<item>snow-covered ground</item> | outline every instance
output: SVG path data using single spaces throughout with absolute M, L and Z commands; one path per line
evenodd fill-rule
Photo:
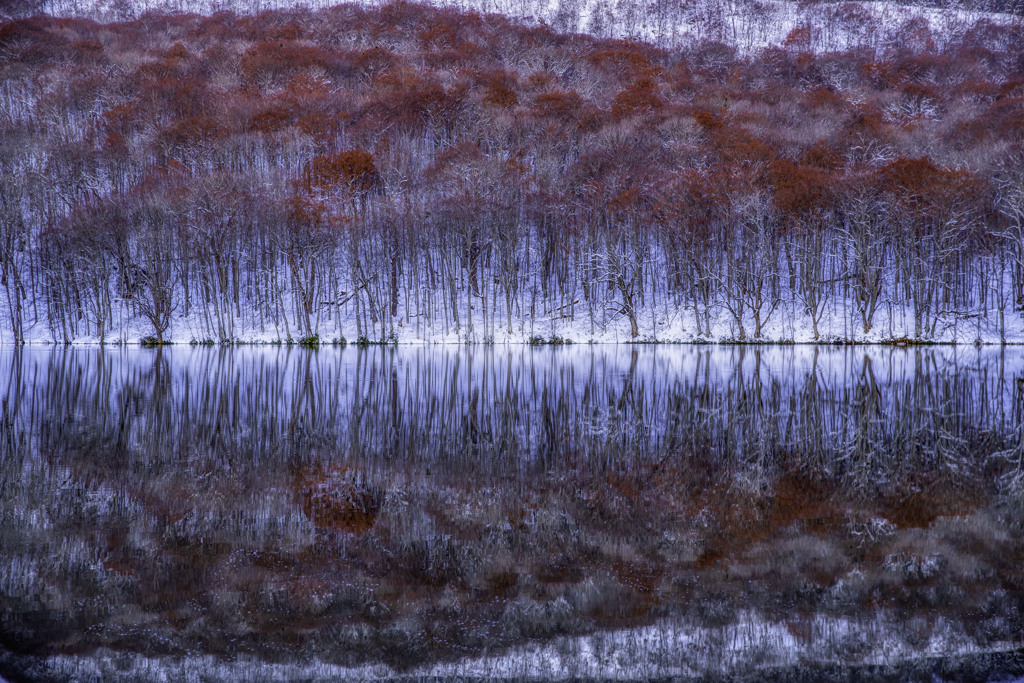
M 476 302 L 468 316 L 463 302 L 460 326 L 438 315 L 432 320 L 416 312 L 412 302 L 400 301 L 398 316 L 368 324 L 354 301 L 337 308 L 325 306 L 316 329 L 321 343 L 355 342 L 362 337 L 372 341 L 418 344 L 486 343 L 521 344 L 533 340 L 563 340 L 575 343 L 729 343 L 737 341 L 775 343 L 886 343 L 906 338 L 935 343 L 977 344 L 1024 343 L 1024 313 L 1008 304 L 1003 311 L 991 306 L 988 310 L 948 311 L 938 315 L 934 334 L 915 336 L 913 311 L 883 294 L 870 331 L 865 334 L 858 311 L 848 302 L 835 297 L 824 309 L 817 339 L 803 305 L 787 294 L 763 327 L 761 338 L 754 338 L 751 314 L 744 317 L 746 339 L 741 337 L 735 319 L 721 302 L 711 307 L 711 334 L 697 334 L 694 306 L 674 307 L 664 295 L 656 304 L 637 310 L 639 337 L 631 337 L 630 323 L 613 296 L 590 307 L 577 299 L 568 307 L 559 300 L 534 302 L 535 315 L 529 315 L 530 302 L 518 302 L 512 320 L 506 320 L 500 295 L 496 291 L 485 294 L 488 300 L 484 308 Z M 234 343 L 290 343 L 303 337 L 293 297 L 284 292 L 284 305 L 275 320 L 259 320 L 251 305 L 229 314 Z M 107 344 L 136 343 L 155 334 L 146 317 L 132 313 L 126 302 L 115 300 L 105 340 Z M 163 338 L 177 344 L 220 341 L 208 315 L 195 306 L 188 317 L 176 313 Z M 43 318 L 31 319 L 32 305 L 26 305 L 25 342 L 38 344 L 65 343 Z M 97 344 L 101 341 L 87 321 L 81 320 L 70 341 L 75 344 Z M 0 345 L 13 343 L 6 303 L 0 300 Z M 174 300 L 183 300 L 180 291 Z M 41 305 L 33 308 L 43 314 Z

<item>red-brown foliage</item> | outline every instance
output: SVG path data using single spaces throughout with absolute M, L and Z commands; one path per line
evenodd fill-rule
M 216 118 L 208 116 L 193 116 L 176 120 L 160 133 L 160 140 L 166 144 L 177 146 L 191 145 L 208 143 L 226 133 Z
M 609 47 L 604 47 L 590 54 L 587 58 L 590 64 L 600 69 L 623 79 L 629 79 L 637 77 L 640 73 L 648 71 L 653 65 L 645 52 L 649 49 L 628 41 L 621 41 Z
M 318 528 L 362 535 L 372 527 L 383 502 L 381 493 L 364 483 L 359 473 L 350 471 L 345 468 L 333 468 L 316 467 L 302 469 L 296 474 L 295 489 L 301 504 L 301 509 Z
M 710 137 L 715 151 L 724 162 L 742 167 L 747 167 L 757 164 L 765 164 L 776 158 L 777 154 L 773 147 L 755 136 L 740 128 L 735 128 L 727 125 L 715 130 Z
M 843 163 L 842 153 L 824 141 L 820 141 L 804 151 L 801 156 L 801 161 L 804 165 L 826 171 L 836 171 L 842 167 Z
M 268 134 L 273 134 L 279 132 L 290 124 L 293 116 L 292 109 L 283 105 L 272 105 L 256 113 L 249 119 L 248 128 L 254 132 Z
M 363 193 L 375 189 L 379 183 L 379 179 L 372 154 L 362 149 L 343 150 L 333 155 L 313 157 L 303 175 L 303 182 L 309 188 L 326 192 L 337 190 L 356 193 Z
M 653 79 L 646 77 L 640 79 L 629 87 L 617 94 L 613 100 L 612 112 L 615 117 L 620 119 L 628 116 L 652 112 L 660 110 L 665 103 L 656 91 L 656 85 Z
M 707 131 L 712 131 L 721 128 L 723 124 L 721 117 L 715 112 L 705 109 L 699 109 L 693 112 L 693 117 L 696 122 Z
M 788 160 L 782 159 L 774 162 L 769 166 L 768 177 L 773 191 L 776 208 L 785 222 L 798 223 L 811 220 L 822 215 L 832 203 L 831 190 L 825 172 L 796 164 Z
M 483 99 L 484 103 L 494 107 L 507 109 L 515 106 L 518 102 L 518 96 L 514 89 L 514 81 L 510 75 L 503 71 L 489 77 L 484 88 L 484 95 Z
M 578 210 L 581 198 L 621 213 L 655 215 L 665 224 L 712 212 L 692 187 L 743 182 L 770 191 L 783 221 L 796 223 L 827 212 L 832 186 L 861 173 L 891 187 L 888 201 L 939 205 L 941 197 L 918 183 L 917 174 L 945 190 L 961 192 L 942 167 L 915 160 L 923 148 L 949 166 L 970 166 L 986 177 L 999 150 L 1024 141 L 1024 79 L 1019 36 L 995 26 L 980 26 L 946 47 L 916 24 L 906 46 L 814 54 L 815 27 L 799 25 L 780 46 L 749 57 L 726 44 L 707 40 L 670 54 L 642 43 L 557 34 L 550 27 L 523 27 L 502 19 L 399 2 L 377 9 L 345 5 L 322 11 L 288 10 L 241 16 L 225 12 L 209 17 L 151 14 L 133 23 L 107 25 L 42 17 L 0 24 L 0 64 L 15 100 L 31 101 L 33 110 L 19 134 L 43 144 L 50 121 L 85 121 L 78 148 L 104 152 L 102 161 L 68 152 L 68 186 L 78 186 L 87 173 L 124 173 L 125 178 L 145 177 L 152 163 L 199 154 L 243 174 L 250 155 L 266 154 L 251 171 L 267 183 L 293 177 L 305 161 L 299 183 L 320 202 L 379 189 L 381 176 L 400 179 L 411 192 L 456 186 L 445 173 L 541 203 L 538 214 L 556 216 Z M 871 32 L 870 17 L 858 4 L 821 8 L 840 24 Z M 409 205 L 428 205 L 433 198 L 423 195 Z M 275 144 L 254 145 L 248 133 Z M 76 146 L 46 142 L 62 152 Z M 475 158 L 455 158 L 472 148 Z M 506 161 L 520 170 L 505 173 Z M 683 194 L 671 199 L 669 186 Z
M 380 78 L 378 93 L 357 115 L 357 125 L 368 131 L 394 126 L 407 131 L 421 130 L 427 126 L 433 126 L 443 129 L 450 129 L 455 123 L 467 94 L 463 86 L 447 89 L 438 83 L 422 79 L 407 73 L 392 73 Z
M 315 66 L 330 69 L 333 65 L 333 58 L 319 47 L 282 40 L 260 42 L 247 49 L 241 61 L 241 76 L 246 83 L 256 84 L 263 83 L 273 83 Z
M 812 44 L 812 31 L 810 26 L 803 24 L 792 29 L 787 35 L 783 42 L 784 47 L 805 51 L 811 50 Z
M 310 113 L 295 122 L 300 130 L 320 142 L 325 142 L 336 139 L 350 117 L 344 112 L 337 112 L 329 114 Z
M 876 178 L 883 194 L 893 206 L 893 215 L 917 234 L 921 234 L 938 226 L 945 220 L 967 221 L 973 227 L 973 219 L 979 215 L 984 201 L 984 185 L 968 171 L 941 168 L 927 158 L 909 158 L 901 157 L 878 170 Z

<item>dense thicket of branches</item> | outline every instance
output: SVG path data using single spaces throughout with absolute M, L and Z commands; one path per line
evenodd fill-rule
M 476 340 L 628 323 L 630 336 L 654 336 L 677 315 L 696 336 L 713 337 L 716 321 L 727 320 L 736 338 L 759 338 L 783 316 L 822 335 L 866 333 L 883 325 L 895 336 L 975 338 L 983 323 L 1000 334 L 1024 302 L 1024 34 L 1018 26 L 981 22 L 955 35 L 933 35 L 926 26 L 904 26 L 902 43 L 821 54 L 808 50 L 818 26 L 796 28 L 784 45 L 746 57 L 724 43 L 706 42 L 673 51 L 513 24 L 508 19 L 400 3 L 374 9 L 354 7 L 208 16 L 148 14 L 128 23 L 102 24 L 82 19 L 31 18 L 0 24 L 0 297 L 5 341 L 42 329 L 54 340 L 125 338 L 140 320 L 159 339 L 180 320 L 196 339 L 232 340 L 254 332 L 279 338 L 455 335 Z M 882 30 L 850 4 L 834 6 L 834 17 L 866 35 Z

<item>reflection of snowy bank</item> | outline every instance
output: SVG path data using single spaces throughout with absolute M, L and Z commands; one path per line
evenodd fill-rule
M 34 671 L 59 678 L 114 680 L 254 680 L 271 681 L 304 680 L 456 679 L 553 680 L 749 679 L 778 676 L 779 680 L 846 680 L 859 673 L 872 680 L 905 680 L 909 678 L 932 680 L 1006 680 L 1006 675 L 1020 675 L 1024 669 L 1020 643 L 1008 643 L 979 649 L 961 629 L 939 617 L 929 624 L 919 619 L 904 621 L 892 613 L 879 612 L 873 620 L 856 622 L 841 618 L 819 617 L 797 618 L 787 622 L 770 622 L 749 613 L 738 622 L 713 629 L 670 619 L 653 626 L 598 633 L 529 644 L 498 653 L 399 671 L 385 665 L 345 667 L 323 662 L 269 663 L 245 656 L 229 660 L 209 656 L 152 658 L 101 651 L 90 657 L 54 657 L 36 664 Z
M 562 638 L 550 643 L 532 645 L 503 654 L 437 666 L 418 672 L 427 675 L 558 679 L 581 678 L 639 679 L 742 675 L 773 668 L 841 666 L 895 666 L 908 660 L 932 657 L 956 657 L 979 652 L 966 635 L 941 618 L 932 624 L 902 622 L 890 615 L 879 614 L 873 622 L 853 622 L 846 619 L 822 617 L 798 618 L 788 623 L 769 622 L 749 613 L 736 623 L 714 629 L 670 621 L 649 627 L 594 634 L 576 638 Z

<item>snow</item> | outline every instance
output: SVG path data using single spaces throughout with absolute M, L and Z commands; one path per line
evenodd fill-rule
M 325 311 L 317 331 L 322 344 L 343 340 L 352 343 L 359 337 L 403 344 L 522 344 L 534 339 L 560 339 L 574 343 L 729 343 L 738 341 L 772 343 L 885 343 L 901 339 L 915 339 L 913 311 L 888 292 L 882 294 L 871 331 L 864 334 L 859 316 L 850 303 L 835 296 L 827 305 L 819 326 L 819 338 L 815 340 L 810 319 L 792 293 L 783 292 L 783 301 L 765 324 L 761 339 L 754 339 L 749 312 L 745 318 L 747 339 L 741 339 L 735 321 L 720 302 L 712 307 L 711 334 L 696 335 L 693 305 L 673 307 L 662 293 L 658 304 L 637 310 L 639 337 L 633 339 L 627 317 L 615 311 L 614 297 L 597 303 L 593 319 L 583 303 L 558 312 L 559 301 L 537 301 L 537 316 L 528 315 L 528 302 L 520 302 L 520 312 L 506 322 L 499 292 L 486 293 L 493 318 L 475 304 L 468 325 L 464 302 L 460 304 L 463 323 L 459 330 L 442 320 L 429 320 L 415 312 L 415 303 L 399 299 L 399 315 L 364 330 L 358 325 L 355 301 L 345 304 L 329 321 Z M 1024 311 L 1015 311 L 1009 304 L 1001 317 L 991 296 L 989 309 L 940 313 L 935 335 L 924 336 L 923 341 L 948 344 L 1024 344 Z M 284 293 L 285 306 L 280 318 L 260 326 L 251 307 L 242 306 L 239 314 L 233 315 L 234 344 L 287 343 L 297 340 L 301 328 L 291 293 Z M 116 300 L 106 344 L 134 344 L 154 334 L 148 319 L 131 313 L 127 302 Z M 218 335 L 196 306 L 188 317 L 176 313 L 164 339 L 179 344 L 212 342 Z M 44 318 L 25 322 L 25 341 L 36 344 L 61 343 Z M 5 301 L 0 300 L 0 345 L 13 342 Z M 70 343 L 92 345 L 102 341 L 83 324 Z M 174 299 L 181 302 L 183 295 L 179 289 Z M 652 292 L 647 291 L 643 299 L 652 301 Z M 408 319 L 403 312 L 412 311 Z
M 985 20 L 1001 26 L 1020 23 L 1021 18 L 1008 14 L 962 9 L 925 7 L 885 1 L 838 3 L 800 3 L 787 0 L 720 0 L 691 4 L 675 4 L 657 0 L 438 0 L 429 4 L 465 11 L 500 14 L 532 23 L 548 25 L 559 31 L 589 33 L 603 37 L 650 41 L 665 47 L 677 47 L 707 39 L 730 44 L 746 55 L 768 47 L 782 45 L 794 29 L 806 26 L 811 28 L 809 48 L 823 53 L 857 47 L 889 49 L 904 44 L 908 39 L 933 40 L 940 48 L 943 40 L 963 33 L 967 29 Z M 49 13 L 61 16 L 87 15 L 104 20 L 116 20 L 155 10 L 207 14 L 226 9 L 255 14 L 266 10 L 296 8 L 321 9 L 339 4 L 333 0 L 97 0 L 49 0 Z M 371 6 L 387 4 L 384 0 L 366 0 L 357 4 Z

